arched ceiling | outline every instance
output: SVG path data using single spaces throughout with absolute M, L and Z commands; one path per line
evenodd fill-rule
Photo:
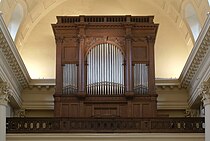
M 51 26 L 52 23 L 56 23 L 56 16 L 67 15 L 155 15 L 155 23 L 159 23 L 159 27 L 155 47 L 156 71 L 156 78 L 178 78 L 182 70 L 193 45 L 190 33 L 181 15 L 183 2 L 182 0 L 157 0 L 133 0 L 60 0 L 25 0 L 25 11 L 28 12 L 16 38 L 16 43 L 20 53 L 28 70 L 31 77 L 41 79 L 55 78 L 55 41 Z

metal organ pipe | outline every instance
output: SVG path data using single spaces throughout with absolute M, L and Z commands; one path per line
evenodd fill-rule
M 111 44 L 105 43 L 107 44 L 100 44 L 90 50 L 87 56 L 87 60 L 88 64 L 87 69 L 87 93 L 90 95 L 104 95 L 119 94 L 123 94 L 124 92 L 124 71 L 123 60 L 123 56 L 120 50 L 115 46 Z
M 65 64 L 63 68 L 63 94 L 73 94 L 77 92 L 77 68 L 76 64 Z
M 148 66 L 145 64 L 135 64 L 134 69 L 134 93 L 139 94 L 147 94 L 148 92 Z

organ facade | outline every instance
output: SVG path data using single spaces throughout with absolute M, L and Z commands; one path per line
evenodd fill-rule
M 157 117 L 157 95 L 155 89 L 154 46 L 158 25 L 153 22 L 154 16 L 132 16 L 128 15 L 126 16 L 57 16 L 57 23 L 52 25 L 55 36 L 56 44 L 56 88 L 54 96 L 54 101 L 55 117 L 67 117 L 102 118 L 124 118 Z

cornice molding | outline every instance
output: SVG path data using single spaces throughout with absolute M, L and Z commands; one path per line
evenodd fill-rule
M 5 24 L 1 13 L 0 15 L 0 76 L 3 81 L 8 83 L 10 86 L 12 92 L 12 96 L 10 98 L 10 104 L 13 105 L 14 108 L 18 108 L 22 106 L 21 92 L 24 88 L 28 86 L 28 82 L 30 81 L 30 77 L 21 58 L 13 41 Z
M 182 89 L 182 88 L 178 79 L 156 79 L 155 82 L 156 90 L 161 89 L 161 90 L 170 89 L 170 90 L 175 89 Z
M 4 57 L 2 52 L 0 50 L 0 76 L 3 81 L 4 82 L 8 82 L 6 83 L 10 84 L 11 91 L 13 91 L 12 98 L 14 99 L 15 103 L 11 103 L 9 104 L 14 104 L 16 108 L 17 107 L 20 107 L 22 103 L 22 100 L 20 96 L 21 94 L 22 89 L 20 85 L 21 84 L 17 82 L 19 81 L 15 78 L 15 75 L 14 75 L 12 70 L 10 68 L 8 63 L 7 62 L 5 57 Z M 11 101 L 13 101 L 12 99 Z
M 200 98 L 202 83 L 209 80 L 210 78 L 210 51 L 209 49 L 204 59 L 195 75 L 192 80 L 189 86 L 189 94 L 190 94 L 189 98 L 188 103 L 190 107 L 194 104 L 196 104 L 195 100 L 196 101 L 200 103 L 201 101 L 201 96 Z
M 24 64 L 14 43 L 6 26 L 3 19 L 2 14 L 0 14 L 0 51 L 2 52 L 10 67 L 10 68 L 20 84 L 22 88 L 24 88 L 28 86 L 30 79 L 30 77 Z
M 185 88 L 189 88 L 188 87 L 196 73 L 204 59 L 210 47 L 210 14 L 208 14 L 207 17 L 206 21 L 195 44 L 184 67 L 184 68 L 180 76 L 181 86 Z

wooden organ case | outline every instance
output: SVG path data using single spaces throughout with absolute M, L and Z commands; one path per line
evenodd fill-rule
M 126 16 L 57 16 L 57 24 L 52 24 L 56 42 L 56 88 L 54 96 L 54 112 L 56 117 L 93 118 L 130 118 L 153 117 L 157 116 L 157 95 L 155 91 L 155 80 L 154 57 L 154 46 L 158 25 L 153 22 L 154 16 L 132 16 L 128 15 Z

